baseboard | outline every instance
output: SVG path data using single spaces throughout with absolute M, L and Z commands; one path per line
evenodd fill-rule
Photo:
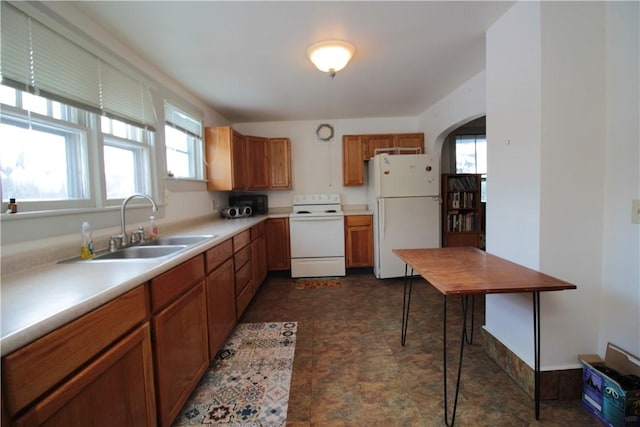
M 484 329 L 481 329 L 482 335 L 482 344 L 485 351 L 533 400 L 534 397 L 534 372 L 532 368 L 523 361 L 514 353 Z M 542 400 L 572 400 L 581 398 L 582 388 L 582 369 L 567 369 L 569 370 L 546 371 L 542 371 L 540 377 L 540 396 Z

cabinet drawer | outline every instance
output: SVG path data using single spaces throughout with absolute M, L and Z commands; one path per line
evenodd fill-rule
M 229 239 L 224 242 L 206 251 L 206 272 L 208 273 L 212 271 L 226 260 L 233 255 L 233 246 L 232 241 L 233 240 Z
M 233 237 L 233 244 L 234 252 L 237 252 L 244 247 L 250 242 L 250 230 L 246 230 Z
M 251 246 L 249 245 L 242 249 L 234 255 L 235 269 L 237 271 L 240 269 L 250 260 L 251 256 Z
M 251 263 L 246 263 L 240 270 L 236 271 L 235 275 L 236 291 L 236 295 L 242 292 L 247 285 L 251 282 L 252 276 Z
M 147 304 L 146 285 L 141 285 L 127 293 L 8 355 L 2 359 L 2 383 L 5 408 L 11 416 L 41 395 L 64 378 L 82 366 L 122 335 L 147 319 Z
M 347 215 L 346 217 L 345 215 L 346 226 L 368 226 L 372 224 L 372 216 L 370 215 Z
M 253 287 L 249 285 L 245 287 L 241 293 L 236 297 L 236 303 L 237 315 L 238 319 L 239 319 L 251 301 L 253 296 Z
M 264 235 L 265 229 L 265 225 L 264 221 L 263 221 L 251 227 L 250 232 L 250 240 L 252 241 L 256 239 L 260 236 Z
M 199 255 L 153 279 L 152 278 L 150 291 L 151 295 L 151 308 L 154 313 L 188 290 L 191 286 L 204 277 L 204 259 L 203 255 Z

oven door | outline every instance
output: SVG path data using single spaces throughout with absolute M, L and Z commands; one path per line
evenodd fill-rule
M 344 257 L 345 252 L 344 237 L 344 216 L 294 216 L 290 218 L 290 246 L 292 258 L 312 258 L 335 257 Z

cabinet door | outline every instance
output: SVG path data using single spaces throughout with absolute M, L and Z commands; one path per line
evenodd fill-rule
M 373 267 L 373 246 L 372 223 L 372 215 L 359 215 L 357 216 L 347 216 L 345 223 L 346 268 L 361 267 Z
M 408 133 L 406 134 L 395 134 L 394 146 L 398 148 L 420 148 L 419 154 L 424 153 L 424 133 Z
M 385 134 L 383 135 L 364 135 L 362 138 L 364 146 L 364 159 L 367 160 L 375 156 L 375 150 L 377 149 L 394 148 L 394 134 Z
M 253 276 L 252 281 L 254 289 L 254 293 L 258 291 L 259 288 L 264 281 L 267 274 L 266 243 L 266 239 L 263 234 L 255 239 L 251 244 L 252 246 L 251 250 L 252 258 L 252 272 Z
M 122 426 L 157 426 L 156 420 L 153 378 L 153 373 L 149 326 L 146 322 L 117 343 L 93 362 L 34 406 L 20 418 L 16 420 L 15 426 L 81 427 L 86 426 L 103 427 Z
M 232 189 L 237 190 L 246 189 L 247 185 L 246 168 L 247 164 L 246 160 L 245 137 L 236 131 L 232 131 L 232 147 L 231 151 L 232 155 Z
M 267 267 L 268 271 L 281 270 L 290 270 L 290 254 L 289 231 L 289 225 L 288 218 L 271 218 L 266 221 L 266 227 Z
M 362 137 L 357 135 L 345 135 L 343 138 L 343 186 L 359 186 L 364 185 L 364 149 Z
M 267 138 L 247 136 L 245 140 L 246 168 L 247 188 L 252 190 L 257 189 L 265 189 L 269 188 L 269 142 Z
M 290 142 L 289 138 L 274 138 L 269 140 L 269 160 L 270 182 L 270 189 L 292 189 L 291 170 L 291 165 Z
M 235 324 L 236 320 L 236 305 L 234 279 L 234 272 L 233 259 L 230 258 L 208 275 L 206 284 L 208 329 L 209 339 L 209 357 L 211 361 L 224 343 Z
M 152 324 L 155 337 L 154 348 L 158 403 L 161 426 L 169 426 L 179 412 L 206 369 L 209 361 L 208 354 L 206 306 L 206 299 L 204 289 L 204 282 L 200 282 L 178 299 L 152 318 Z

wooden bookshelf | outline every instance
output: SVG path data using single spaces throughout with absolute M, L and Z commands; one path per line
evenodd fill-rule
M 483 228 L 481 194 L 481 174 L 443 174 L 441 179 L 443 200 L 442 207 L 442 247 L 467 246 L 481 248 Z

